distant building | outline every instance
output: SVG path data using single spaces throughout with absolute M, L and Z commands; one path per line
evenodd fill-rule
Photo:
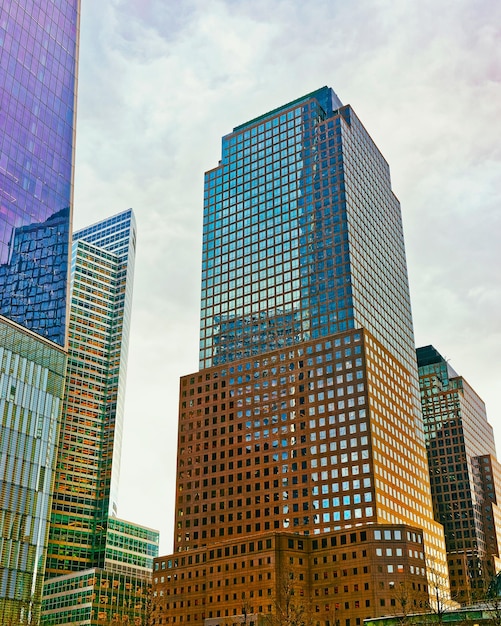
M 167 595 L 159 577 L 154 587 L 154 624 L 170 624 L 186 621 L 202 626 L 204 620 L 241 621 L 243 613 L 276 619 L 281 573 L 271 553 L 271 581 L 252 572 L 268 554 L 256 547 L 275 532 L 312 547 L 335 534 L 357 537 L 350 549 L 339 553 L 330 544 L 322 555 L 321 586 L 290 572 L 294 593 L 322 626 L 359 626 L 365 617 L 388 613 L 396 579 L 407 577 L 422 592 L 430 561 L 446 595 L 448 587 L 442 526 L 434 522 L 421 413 L 400 207 L 392 191 L 388 165 L 350 106 L 344 106 L 330 88 L 325 87 L 237 127 L 223 139 L 221 162 L 205 174 L 200 341 L 200 371 L 181 378 L 174 555 L 157 559 L 155 563 L 171 563 L 170 584 L 184 600 L 180 603 Z M 423 540 L 416 561 L 383 562 L 388 553 L 367 550 L 360 534 L 393 530 L 418 533 Z M 241 558 L 241 572 L 224 573 L 234 558 L 197 569 L 218 587 L 205 594 L 204 607 L 194 606 L 193 560 L 200 551 L 210 554 L 225 546 L 231 555 L 253 544 L 255 553 Z M 355 564 L 337 569 L 340 580 L 334 579 L 333 557 L 359 560 L 366 550 L 364 589 Z M 325 611 L 347 587 L 335 618 Z M 396 567 L 390 579 L 383 575 L 386 565 Z M 302 567 L 315 567 L 310 551 Z M 381 598 L 367 606 L 366 598 Z
M 501 526 L 501 467 L 496 459 L 495 445 L 492 426 L 488 423 L 484 403 L 463 377 L 459 376 L 432 345 L 417 349 L 422 405 L 426 436 L 435 519 L 444 525 L 452 597 L 464 604 L 484 597 L 490 581 L 501 568 L 500 552 Z
M 58 429 L 65 381 L 70 231 L 73 187 L 75 113 L 80 2 L 76 0 L 43 0 L 28 4 L 13 0 L 3 0 L 0 4 L 1 71 L 0 78 L 0 413 L 0 622 L 4 625 L 38 622 L 48 531 L 48 523 Z

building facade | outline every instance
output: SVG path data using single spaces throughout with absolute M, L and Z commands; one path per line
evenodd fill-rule
M 0 5 L 0 379 L 1 450 L 0 485 L 0 620 L 2 624 L 35 623 L 39 615 L 58 427 L 63 395 L 66 360 L 69 254 L 73 176 L 74 133 L 79 14 L 79 0 L 60 2 L 47 0 L 34 4 L 8 0 Z
M 179 556 L 227 542 L 278 531 L 311 538 L 374 524 L 406 525 L 422 532 L 427 577 L 431 563 L 446 595 L 447 583 L 443 530 L 434 520 L 420 406 L 400 206 L 392 191 L 388 165 L 349 105 L 344 107 L 332 90 L 325 87 L 236 128 L 223 139 L 221 162 L 205 176 L 200 345 L 200 371 L 181 379 L 174 551 Z M 359 625 L 365 617 L 385 614 L 386 606 L 349 605 L 337 614 L 336 622 L 343 626 Z M 211 612 L 227 610 L 213 598 L 194 622 L 202 624 Z M 179 621 L 183 613 L 166 611 L 160 623 Z M 261 605 L 275 617 L 276 599 Z M 187 577 L 178 557 L 176 577 Z M 316 619 L 322 626 L 332 621 L 324 614 Z M 376 585 L 378 570 L 371 568 L 372 585 Z M 329 584 L 327 595 L 336 595 Z M 249 608 L 258 613 L 254 601 Z
M 400 206 L 392 190 L 388 165 L 350 106 L 344 106 L 332 90 L 325 87 L 236 128 L 223 138 L 221 163 L 205 174 L 202 268 L 200 366 L 205 368 L 356 328 L 366 328 L 411 369 L 415 369 L 413 334 Z
M 496 457 L 495 444 L 492 427 L 488 422 L 484 403 L 463 377 L 459 376 L 432 345 L 417 349 L 423 413 L 427 443 L 432 493 L 436 520 L 444 526 L 452 595 L 463 604 L 483 598 L 492 579 L 500 570 L 500 540 L 501 531 L 498 499 L 501 493 L 500 467 Z
M 298 623 L 345 624 L 346 616 L 351 614 L 353 623 L 360 623 L 363 615 L 384 615 L 397 612 L 404 596 L 410 611 L 422 610 L 427 600 L 427 581 L 422 532 L 413 527 L 398 525 L 363 524 L 346 530 L 328 532 L 318 537 L 276 531 L 222 542 L 187 552 L 156 559 L 152 585 L 156 594 L 152 600 L 152 624 L 167 624 L 187 622 L 210 625 L 225 624 L 291 624 Z
M 501 465 L 497 459 L 491 455 L 487 454 L 478 457 L 478 466 L 480 475 L 481 491 L 483 498 L 483 527 L 487 558 L 484 561 L 484 568 L 487 580 L 499 575 L 501 569 Z

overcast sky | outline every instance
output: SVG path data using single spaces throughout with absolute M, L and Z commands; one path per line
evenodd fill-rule
M 432 343 L 470 383 L 486 403 L 489 419 L 495 429 L 501 457 L 501 294 L 500 283 L 501 259 L 501 2 L 495 0 L 171 0 L 86 0 L 82 2 L 74 225 L 78 229 L 132 206 L 139 225 L 119 512 L 120 517 L 161 530 L 161 554 L 172 549 L 179 376 L 198 370 L 198 347 L 203 173 L 218 164 L 222 136 L 235 126 L 324 85 L 332 86 L 344 104 L 351 104 L 391 166 L 393 188 L 402 205 L 417 346 Z

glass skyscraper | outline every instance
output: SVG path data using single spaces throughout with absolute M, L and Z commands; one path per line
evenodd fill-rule
M 200 362 L 203 367 L 224 363 L 363 326 L 408 365 L 414 362 L 414 346 L 400 207 L 391 189 L 389 167 L 351 108 L 343 106 L 333 91 L 325 87 L 296 102 L 237 127 L 223 139 L 221 163 L 205 175 Z
M 136 224 L 133 210 L 129 209 L 74 233 L 71 264 L 71 287 L 67 375 L 55 475 L 42 609 L 42 624 L 58 624 L 145 623 L 153 558 L 158 552 L 158 532 L 116 518 L 123 424 L 125 392 L 136 244 Z
M 124 403 L 136 243 L 136 228 L 134 212 L 130 209 L 74 233 L 73 243 L 67 380 L 55 477 L 47 567 L 47 577 L 94 567 L 102 567 L 104 563 L 108 516 L 117 514 L 117 497 L 123 423 Z
M 0 449 L 0 622 L 35 623 L 38 617 L 48 528 L 48 519 L 60 410 L 63 396 L 66 356 L 64 349 L 66 341 L 67 281 L 69 266 L 69 243 L 71 219 L 79 0 L 28 2 L 5 0 L 0 7 L 0 414 L 1 418 Z
M 0 7 L 1 82 L 0 89 L 0 166 L 0 314 L 63 346 L 65 342 L 66 294 L 70 229 L 70 210 L 72 195 L 77 38 L 79 4 L 77 0 L 32 2 L 9 0 Z
M 239 126 L 223 138 L 221 162 L 205 174 L 200 343 L 200 371 L 181 378 L 174 556 L 157 559 L 170 572 L 157 580 L 157 616 L 169 615 L 167 623 L 180 620 L 218 624 L 227 618 L 276 614 L 283 603 L 283 578 L 293 582 L 295 596 L 316 613 L 310 617 L 320 624 L 358 625 L 366 617 L 387 614 L 397 600 L 395 590 L 410 581 L 416 592 L 413 607 L 417 611 L 428 594 L 427 578 L 440 581 L 440 595 L 447 599 L 448 589 L 443 530 L 434 520 L 421 412 L 400 204 L 392 191 L 388 165 L 349 104 L 344 106 L 331 88 L 324 87 Z M 203 577 L 197 559 L 213 574 L 196 606 L 180 579 Z M 233 579 L 218 557 L 238 554 L 242 569 L 262 564 L 264 570 Z M 378 540 L 396 541 L 397 536 L 423 545 L 409 553 L 397 544 L 378 545 Z M 287 563 L 281 560 L 275 533 L 289 533 Z M 345 598 L 340 602 L 336 559 L 353 559 L 342 571 Z M 337 547 L 350 542 L 350 552 Z M 331 608 L 339 604 L 334 620 Z M 176 607 L 168 598 L 177 596 Z

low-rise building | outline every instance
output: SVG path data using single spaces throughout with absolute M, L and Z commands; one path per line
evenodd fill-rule
M 310 618 L 320 626 L 360 626 L 365 618 L 396 612 L 404 594 L 415 611 L 425 609 L 428 596 L 427 569 L 425 563 L 422 532 L 410 526 L 373 524 L 354 527 L 317 536 L 307 536 L 281 532 L 256 535 L 218 543 L 154 560 L 151 624 L 155 626 L 188 622 L 196 626 L 219 626 L 232 623 L 243 623 L 256 626 L 264 620 L 272 624 L 284 624 L 290 622 L 294 614 Z

